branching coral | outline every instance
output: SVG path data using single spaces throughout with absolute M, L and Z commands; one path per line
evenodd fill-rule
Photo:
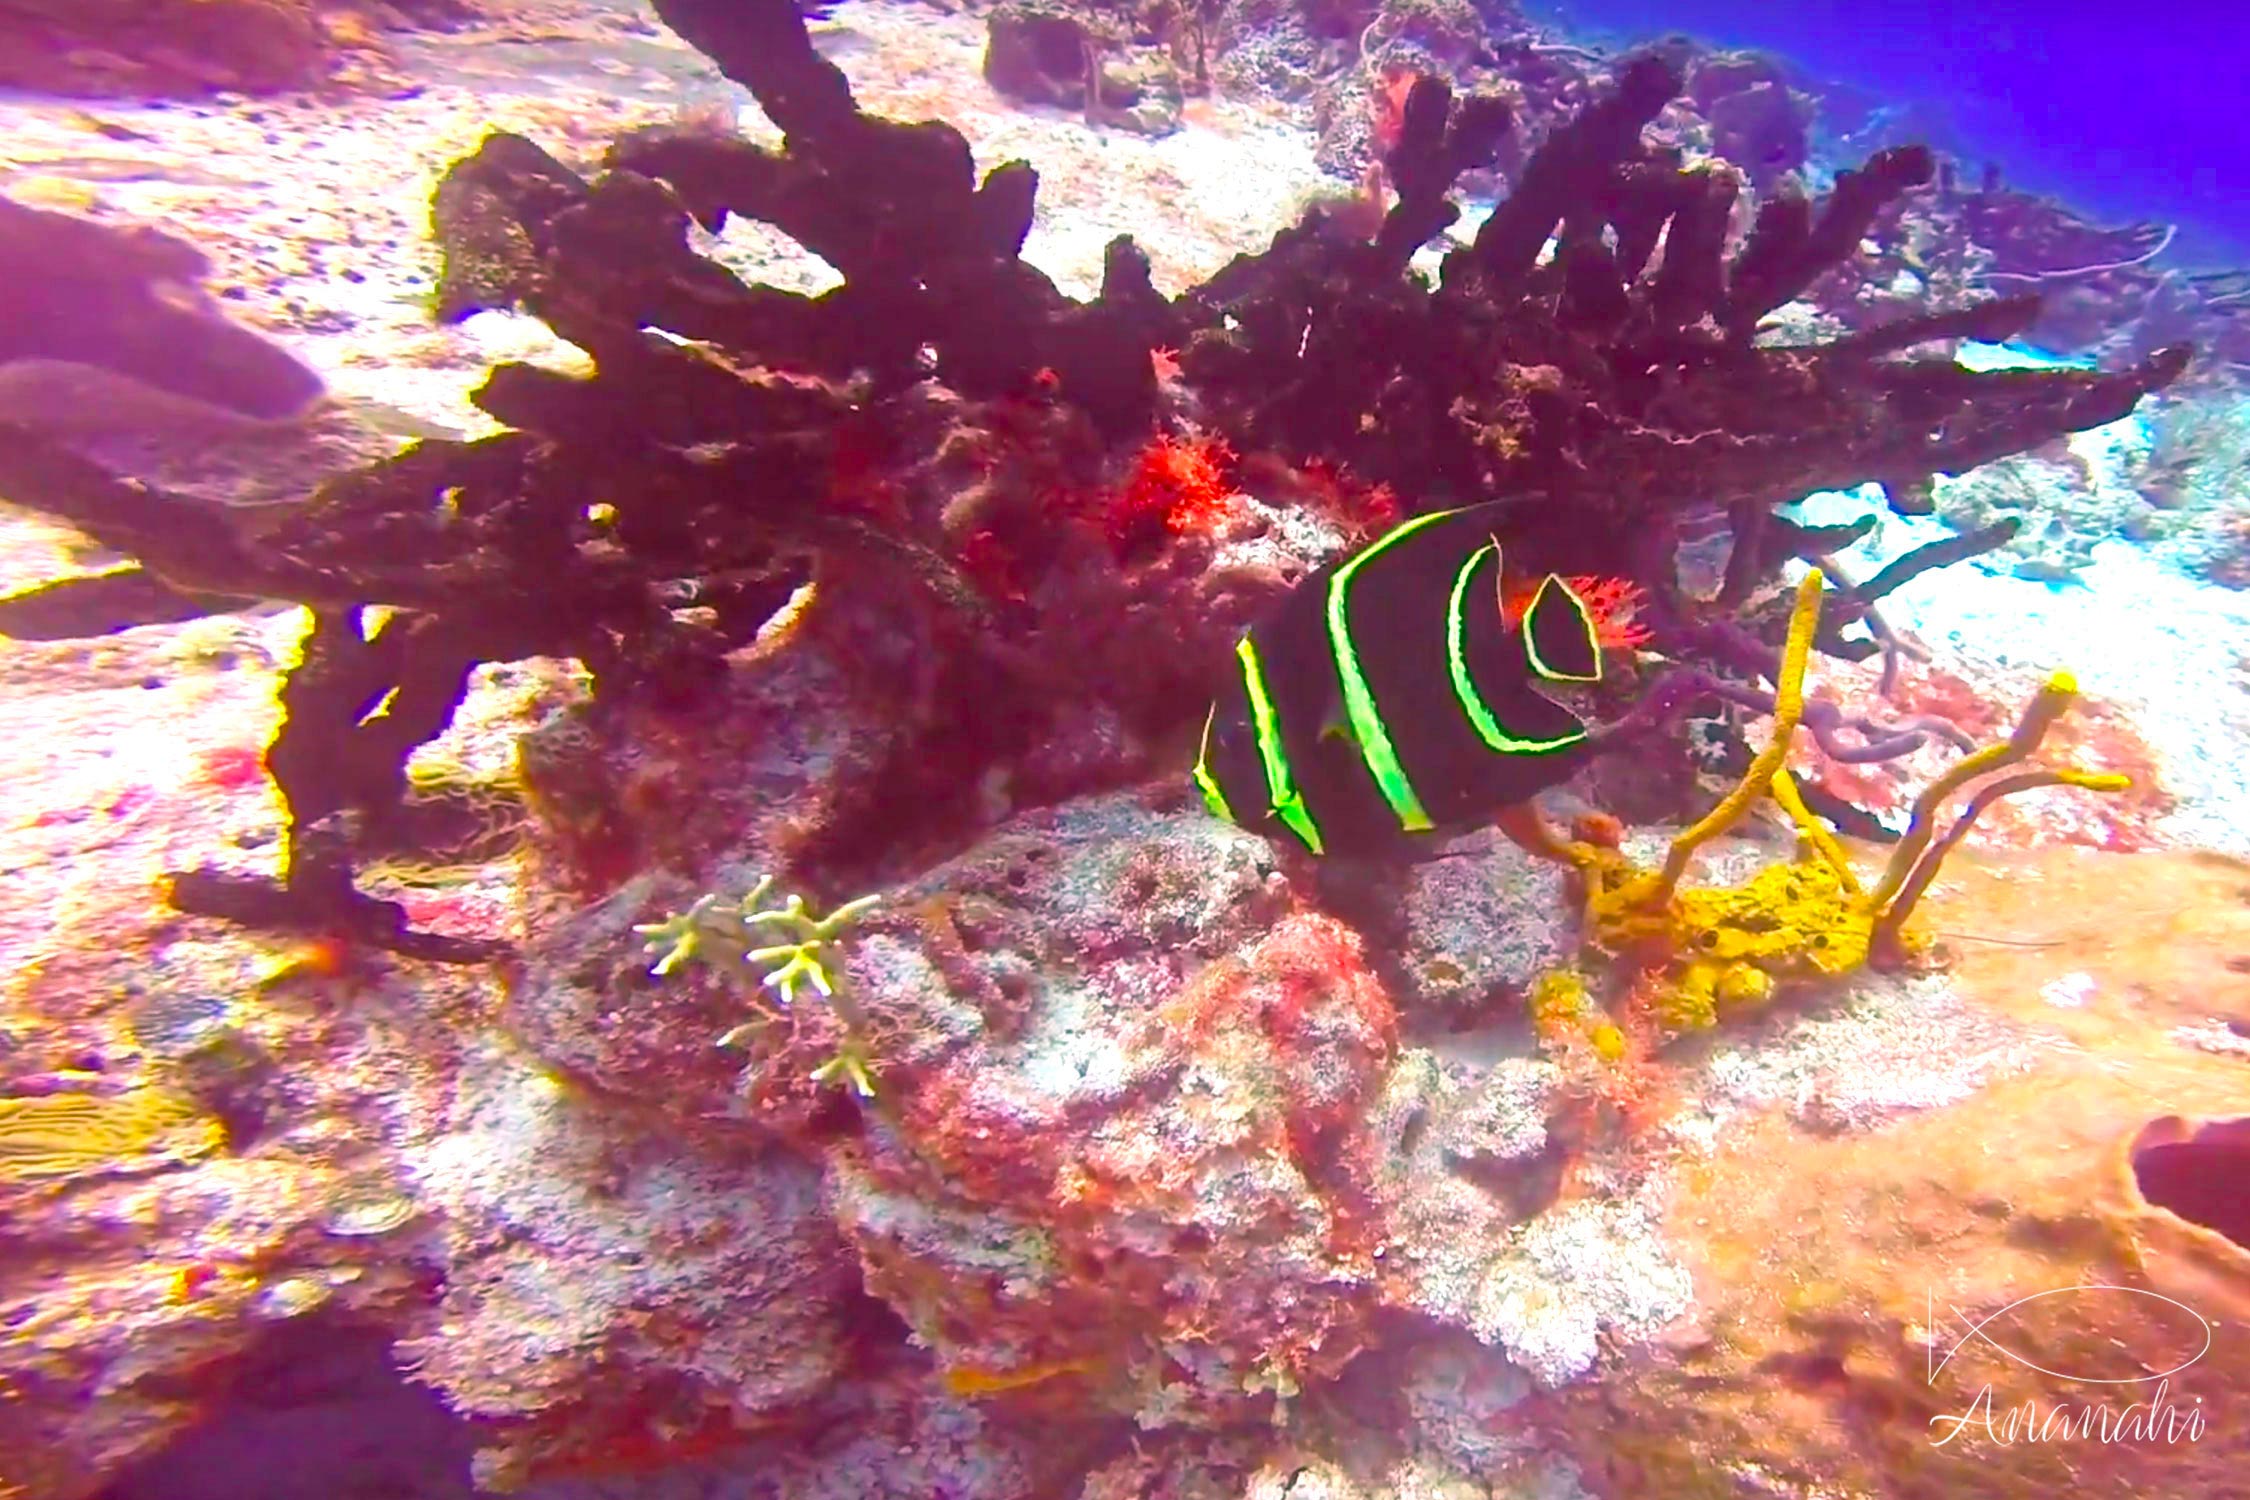
M 723 970 L 747 967 L 761 972 L 760 985 L 774 993 L 775 1007 L 752 1002 L 759 1014 L 719 1039 L 722 1046 L 737 1045 L 795 1006 L 801 988 L 809 987 L 824 998 L 844 1035 L 836 1054 L 812 1072 L 814 1081 L 824 1083 L 842 1081 L 862 1098 L 874 1098 L 876 1089 L 867 1046 L 868 1023 L 830 963 L 846 928 L 880 901 L 872 894 L 849 901 L 823 916 L 815 916 L 797 894 L 776 908 L 760 906 L 774 882 L 762 876 L 747 894 L 732 903 L 712 892 L 701 896 L 686 910 L 633 929 L 647 938 L 646 949 L 659 957 L 650 972 L 660 978 L 695 960 Z
M 1897 149 L 1840 178 L 1824 202 L 1769 198 L 1733 252 L 1737 178 L 1643 139 L 1682 81 L 1661 56 L 1626 58 L 1575 118 L 1554 125 L 1470 244 L 1450 251 L 1434 288 L 1407 270 L 1414 253 L 1460 215 L 1452 185 L 1494 158 L 1511 127 L 1509 105 L 1425 78 L 1408 90 L 1385 166 L 1399 199 L 1370 243 L 1312 216 L 1175 299 L 1154 290 L 1146 256 L 1122 236 L 1108 247 L 1100 296 L 1075 302 L 1023 258 L 1038 178 L 1024 161 L 979 171 L 967 139 L 943 121 L 898 122 L 864 112 L 789 0 L 657 0 L 657 16 L 752 93 L 786 140 L 780 151 L 705 131 L 635 132 L 585 177 L 522 137 L 499 132 L 445 174 L 433 202 L 443 317 L 521 307 L 590 356 L 590 377 L 503 364 L 473 398 L 509 430 L 476 442 L 434 441 L 321 486 L 301 514 L 253 536 L 224 507 L 109 476 L 29 432 L 0 428 L 0 491 L 70 522 L 140 566 L 6 600 L 0 621 L 61 635 L 275 598 L 310 606 L 315 625 L 284 689 L 285 724 L 265 759 L 290 808 L 285 865 L 275 878 L 190 870 L 170 886 L 182 909 L 453 959 L 490 949 L 411 930 L 403 910 L 356 887 L 366 855 L 401 830 L 408 756 L 447 726 L 478 663 L 552 655 L 584 662 L 599 711 L 712 702 L 731 660 L 810 578 L 845 573 L 902 616 L 915 661 L 888 660 L 854 686 L 909 677 L 917 706 L 873 791 L 822 831 L 864 850 L 969 814 L 989 773 L 1017 771 L 1054 725 L 1116 717 L 1153 745 L 1194 712 L 1235 631 L 1186 583 L 1210 558 L 1195 522 L 1228 509 L 1213 472 L 1176 474 L 1149 561 L 1092 566 L 1063 515 L 959 499 L 979 481 L 942 462 L 941 428 L 982 426 L 998 474 L 1028 445 L 1146 446 L 1162 409 L 1152 350 L 1180 350 L 1167 397 L 1198 412 L 1197 453 L 1232 452 L 1245 475 L 1315 461 L 1407 511 L 1520 496 L 1522 532 L 1510 549 L 1530 569 L 1623 578 L 1648 593 L 1643 620 L 1666 656 L 1740 673 L 1763 669 L 1766 645 L 1735 611 L 1789 557 L 1817 558 L 1844 538 L 1771 521 L 1770 508 L 1814 490 L 1878 481 L 1904 506 L 1929 480 L 2118 416 L 2181 373 L 2187 351 L 2166 348 L 2123 370 L 1964 371 L 1949 358 L 1895 357 L 1934 339 L 2019 332 L 2037 309 L 2028 296 L 1906 320 L 1821 346 L 1756 343 L 1761 318 L 1854 254 L 1871 219 L 1929 175 L 1927 153 Z M 735 214 L 771 223 L 839 271 L 843 284 L 815 298 L 742 281 L 691 243 Z M 1739 564 L 1715 603 L 1684 599 L 1676 585 L 1681 513 L 1703 504 L 1736 522 Z M 1086 649 L 1087 619 L 1168 622 L 1107 655 Z M 1879 576 L 1827 622 L 1825 650 L 1885 587 Z M 1142 770 L 1121 753 L 1071 780 L 1075 790 Z M 1177 433 L 1141 451 L 1186 454 Z M 1867 754 L 1902 740 L 1871 729 Z
M 1771 739 L 1736 786 L 1707 814 L 1673 840 L 1659 869 L 1638 870 L 1618 852 L 1580 844 L 1570 850 L 1585 879 L 1584 934 L 1590 945 L 1632 957 L 1662 972 L 1657 1011 L 1674 1031 L 1707 1028 L 1725 1014 L 1762 1005 L 1785 984 L 1833 979 L 1866 965 L 1903 963 L 1921 947 L 1905 925 L 1947 855 L 1983 810 L 2001 798 L 2033 787 L 2061 785 L 2096 791 L 2123 790 L 2128 778 L 2067 768 L 2044 768 L 1985 782 L 1941 835 L 1936 822 L 1944 802 L 1970 784 L 2030 759 L 2077 692 L 2070 677 L 2059 673 L 2037 692 L 2010 738 L 1967 756 L 1917 798 L 1909 830 L 1872 889 L 1863 887 L 1841 843 L 1812 815 L 1785 764 L 1796 730 L 1805 717 L 1803 676 L 1821 614 L 1823 577 L 1812 569 L 1799 585 L 1776 683 Z M 1762 795 L 1771 796 L 1799 833 L 1800 852 L 1734 887 L 1682 887 L 1695 852 L 1736 825 Z

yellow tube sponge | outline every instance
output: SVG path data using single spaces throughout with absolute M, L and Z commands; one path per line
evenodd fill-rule
M 1812 813 L 1784 765 L 1803 707 L 1803 680 L 1818 616 L 1823 581 L 1816 570 L 1800 584 L 1779 669 L 1772 738 L 1736 786 L 1707 814 L 1673 840 L 1661 870 L 1645 873 L 1611 852 L 1584 865 L 1586 939 L 1613 954 L 1630 954 L 1662 975 L 1652 1001 L 1657 1017 L 1673 1030 L 1694 1030 L 1764 1005 L 1784 986 L 1833 980 L 1871 963 L 1897 962 L 1913 949 L 1903 928 L 1941 864 L 1988 805 L 2018 791 L 2050 784 L 2113 792 L 2130 784 L 2124 776 L 2044 767 L 1986 782 L 1940 837 L 1935 819 L 1946 798 L 1992 773 L 2028 761 L 2077 694 L 2070 675 L 2057 672 L 2036 694 L 2007 740 L 1969 754 L 1916 798 L 1909 829 L 1873 890 L 1864 890 L 1841 843 Z M 1735 824 L 1761 794 L 1771 795 L 1800 835 L 1796 857 L 1767 867 L 1737 887 L 1679 888 L 1694 851 Z
M 1695 849 L 1731 828 L 1783 767 L 1803 709 L 1803 679 L 1819 617 L 1824 578 L 1819 569 L 1811 569 L 1800 583 L 1776 680 L 1776 698 L 1771 738 L 1740 783 L 1708 814 L 1673 840 L 1657 883 L 1656 897 L 1667 899 L 1684 874 Z
M 1878 905 L 1888 902 L 1906 882 L 1931 839 L 1935 812 L 1945 799 L 1977 777 L 2025 759 L 2034 753 L 2051 727 L 2077 696 L 2077 684 L 2072 674 L 2058 671 L 2043 685 L 2025 711 L 2009 739 L 1971 753 L 1926 788 L 1912 806 L 1908 832 L 1895 847 L 1872 898 Z

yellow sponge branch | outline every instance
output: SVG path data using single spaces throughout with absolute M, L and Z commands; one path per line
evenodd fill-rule
M 1776 771 L 1771 782 L 1771 793 L 1818 857 L 1829 867 L 1846 893 L 1857 895 L 1862 890 L 1856 875 L 1839 841 L 1811 812 L 1789 771 L 1785 767 Z
M 2039 690 L 2008 740 L 1971 753 L 1925 789 L 1913 805 L 1907 834 L 1895 848 L 1872 897 L 1879 906 L 1889 901 L 1907 881 L 1933 836 L 1935 812 L 1946 799 L 1971 781 L 1990 772 L 2023 761 L 2036 751 L 2048 732 L 2077 696 L 2077 683 L 2070 673 L 2057 671 Z
M 1714 809 L 1673 840 L 1653 894 L 1658 899 L 1668 899 L 1684 874 L 1695 849 L 1732 827 L 1782 768 L 1803 709 L 1803 679 L 1819 617 L 1824 578 L 1819 569 L 1811 569 L 1799 585 L 1776 684 L 1776 700 L 1771 738 L 1742 780 Z
M 1896 949 L 1903 924 L 1923 896 L 1947 854 L 1957 847 L 1982 812 L 1993 803 L 2021 791 L 2059 785 L 2106 792 L 2126 790 L 2131 779 L 2121 774 L 2084 772 L 2070 769 L 2029 771 L 1990 782 L 1973 795 L 1960 814 L 1922 858 L 1916 861 L 1895 895 L 1880 912 L 1874 933 L 1878 953 Z
M 1824 583 L 1815 570 L 1800 585 L 1776 679 L 1776 705 L 1771 739 L 1735 787 L 1706 815 L 1673 839 L 1660 871 L 1645 874 L 1613 851 L 1584 851 L 1579 863 L 1585 886 L 1585 939 L 1593 948 L 1627 955 L 1659 977 L 1650 997 L 1653 1013 L 1672 1030 L 1696 1030 L 1764 1005 L 1785 986 L 1829 983 L 1866 965 L 1899 961 L 1914 949 L 1903 928 L 1944 861 L 1990 804 L 2022 790 L 2057 784 L 2110 792 L 2129 785 L 2124 776 L 2067 769 L 2036 768 L 1985 782 L 1940 836 L 1936 818 L 1950 795 L 2033 756 L 2077 694 L 2073 678 L 2058 672 L 2035 694 L 2008 740 L 1972 752 L 1933 783 L 1915 802 L 1909 829 L 1872 892 L 1863 888 L 1840 841 L 1812 813 L 1784 764 L 1804 705 L 1804 679 Z M 1799 852 L 1733 887 L 1680 888 L 1694 851 L 1734 825 L 1761 795 L 1770 795 L 1799 832 Z M 1544 1039 L 1598 1027 L 1600 1012 L 1584 1001 L 1585 981 L 1574 976 L 1536 991 L 1533 1004 Z

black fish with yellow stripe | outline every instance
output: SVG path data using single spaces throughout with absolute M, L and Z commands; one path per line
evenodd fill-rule
M 1568 581 L 1551 574 L 1538 581 L 1520 613 L 1503 608 L 1504 555 L 1498 536 L 1507 506 L 1496 504 L 1423 514 L 1404 522 L 1363 550 L 1312 574 L 1236 645 L 1232 680 L 1206 717 L 1194 778 L 1212 812 L 1254 830 L 1284 833 L 1313 853 L 1374 853 L 1397 848 L 1406 835 L 1462 831 L 1568 777 L 1583 762 L 1591 741 L 1578 716 L 1539 692 L 1537 684 L 1592 684 L 1605 675 L 1602 622 Z

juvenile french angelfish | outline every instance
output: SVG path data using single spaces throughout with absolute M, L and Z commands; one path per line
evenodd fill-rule
M 1542 578 L 1516 621 L 1503 606 L 1502 502 L 1413 516 L 1359 552 L 1313 573 L 1237 643 L 1230 682 L 1207 714 L 1193 777 L 1211 811 L 1246 828 L 1291 839 L 1316 855 L 1397 852 L 1412 834 L 1461 832 L 1571 776 L 1589 752 L 1589 729 L 1577 716 L 1539 691 L 1539 685 L 1597 683 L 1605 673 L 1600 622 L 1585 600 L 1559 575 Z

